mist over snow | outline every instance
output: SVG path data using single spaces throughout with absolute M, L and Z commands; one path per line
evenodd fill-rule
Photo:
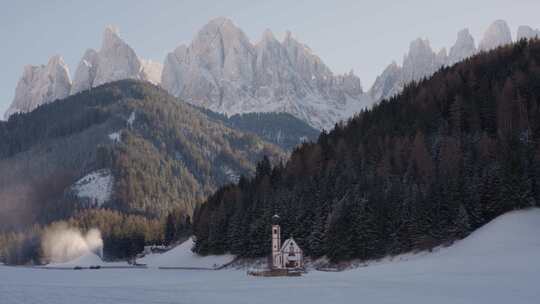
M 103 247 L 103 242 L 100 231 L 94 228 L 83 234 L 79 229 L 70 227 L 63 223 L 53 225 L 53 226 L 45 232 L 42 238 L 42 250 L 47 261 L 55 263 L 67 262 L 90 252 L 100 253 Z

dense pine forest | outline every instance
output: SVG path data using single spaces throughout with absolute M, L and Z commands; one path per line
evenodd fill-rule
M 241 178 L 237 184 L 222 187 L 196 210 L 194 217 L 195 251 L 201 254 L 218 254 L 229 252 L 246 257 L 260 257 L 269 254 L 271 216 L 276 213 L 281 216 L 283 236 L 293 235 L 308 255 L 314 258 L 325 256 L 335 262 L 356 259 L 366 260 L 416 250 L 425 250 L 460 239 L 497 216 L 510 210 L 540 205 L 540 40 L 523 41 L 487 53 L 481 53 L 454 66 L 443 68 L 430 78 L 407 86 L 402 93 L 358 114 L 346 123 L 338 124 L 329 132 L 323 132 L 315 143 L 306 143 L 295 149 L 287 163 L 272 166 L 268 158 L 260 162 L 254 178 Z

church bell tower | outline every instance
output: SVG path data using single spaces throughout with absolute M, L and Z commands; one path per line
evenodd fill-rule
M 272 268 L 275 269 L 279 269 L 283 268 L 283 264 L 282 257 L 280 253 L 281 245 L 281 234 L 279 222 L 280 218 L 277 214 L 272 217 Z

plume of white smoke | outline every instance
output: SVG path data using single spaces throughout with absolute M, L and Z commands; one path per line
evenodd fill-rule
M 100 231 L 97 229 L 91 229 L 84 235 L 79 229 L 69 227 L 64 223 L 56 224 L 46 230 L 42 237 L 42 248 L 45 258 L 49 261 L 55 263 L 67 262 L 88 253 L 92 252 L 100 254 L 103 246 L 103 242 Z

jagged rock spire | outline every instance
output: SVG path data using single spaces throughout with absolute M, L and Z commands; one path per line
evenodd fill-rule
M 474 39 L 467 28 L 466 28 L 458 32 L 457 37 L 455 44 L 451 47 L 449 57 L 449 63 L 450 65 L 458 62 L 475 54 L 476 50 Z
M 511 33 L 509 27 L 506 22 L 507 21 L 501 20 L 496 20 L 489 26 L 485 32 L 483 37 L 479 45 L 479 50 L 488 51 L 497 47 L 507 44 L 511 43 L 512 41 Z
M 71 80 L 68 67 L 61 56 L 56 55 L 51 57 L 46 65 L 35 66 L 29 65 L 24 67 L 23 74 L 18 83 L 15 92 L 15 96 L 10 106 L 4 115 L 4 119 L 8 119 L 12 114 L 20 112 L 23 113 L 31 111 L 43 104 L 67 97 L 71 89 Z
M 162 65 L 151 61 L 145 61 L 139 58 L 131 47 L 120 37 L 118 28 L 114 26 L 107 26 L 104 30 L 102 40 L 102 44 L 100 50 L 96 51 L 92 49 L 86 51 L 77 68 L 74 79 L 72 93 L 76 93 L 105 83 L 123 79 L 136 79 L 147 80 L 153 83 L 160 83 Z

